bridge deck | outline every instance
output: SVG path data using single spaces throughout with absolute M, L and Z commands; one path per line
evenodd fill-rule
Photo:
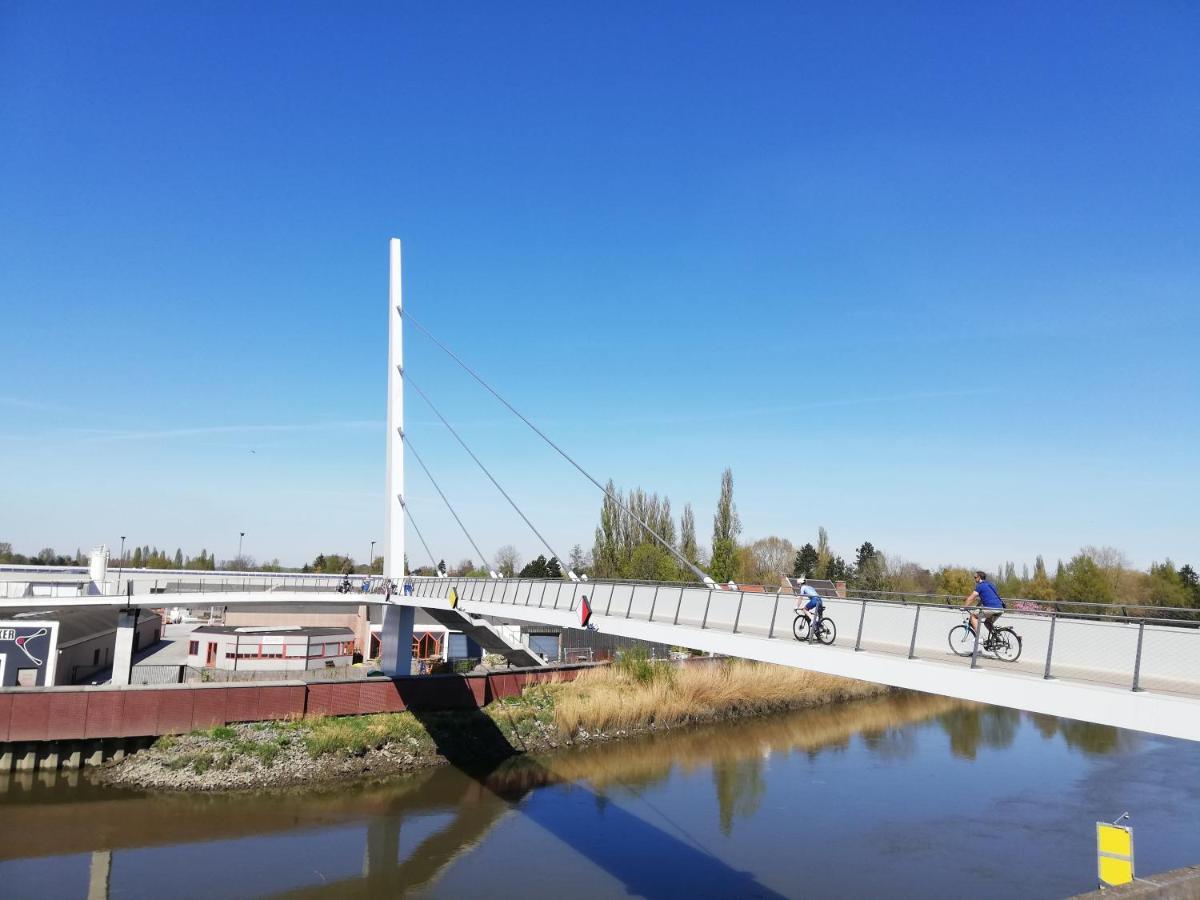
M 592 625 L 605 633 L 780 664 L 926 692 L 1200 741 L 1200 629 L 1193 623 L 1083 618 L 1008 611 L 1002 619 L 1023 637 L 1021 659 L 1010 664 L 981 651 L 975 663 L 951 652 L 946 636 L 963 619 L 956 608 L 926 604 L 828 599 L 827 613 L 839 630 L 833 647 L 797 642 L 792 635 L 793 596 L 742 592 L 683 585 L 653 585 L 616 582 L 414 578 L 413 593 L 392 595 L 391 603 L 446 610 L 451 589 L 457 592 L 459 612 L 521 622 L 578 629 L 580 604 L 586 595 L 593 610 Z M 205 604 L 379 604 L 387 602 L 383 594 L 336 594 L 331 587 L 324 592 L 283 589 L 195 593 L 169 593 L 136 597 L 90 597 L 69 601 L 72 606 L 161 606 Z

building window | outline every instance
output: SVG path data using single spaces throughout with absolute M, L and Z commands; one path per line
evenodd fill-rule
M 188 647 L 188 654 L 193 656 L 198 655 L 199 651 L 199 641 L 190 641 Z

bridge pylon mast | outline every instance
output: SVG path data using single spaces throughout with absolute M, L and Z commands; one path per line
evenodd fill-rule
M 389 247 L 387 425 L 387 457 L 386 476 L 387 510 L 383 571 L 384 577 L 395 580 L 402 598 L 405 573 L 404 445 L 403 301 L 402 294 L 401 240 L 392 237 Z M 411 668 L 412 638 L 415 608 L 395 605 L 386 607 L 380 641 L 380 666 L 389 675 L 409 675 Z

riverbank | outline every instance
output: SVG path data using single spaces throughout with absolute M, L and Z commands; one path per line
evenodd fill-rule
M 160 790 L 221 791 L 283 787 L 362 777 L 384 777 L 450 762 L 462 769 L 485 772 L 509 757 L 733 718 L 765 715 L 882 695 L 890 690 L 878 685 L 784 667 L 730 660 L 709 664 L 676 666 L 632 657 L 615 666 L 590 671 L 571 682 L 542 684 L 480 710 L 427 711 L 244 724 L 161 738 L 150 748 L 97 771 L 93 777 L 112 785 Z

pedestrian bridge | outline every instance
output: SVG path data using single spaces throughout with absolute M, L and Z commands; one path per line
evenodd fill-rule
M 837 639 L 832 646 L 797 642 L 792 631 L 794 597 L 784 594 L 745 592 L 697 585 L 419 577 L 408 579 L 412 594 L 337 594 L 332 583 L 307 583 L 301 591 L 285 582 L 205 591 L 202 602 L 272 604 L 325 602 L 448 609 L 453 591 L 459 613 L 528 624 L 580 628 L 580 608 L 586 597 L 592 610 L 590 625 L 600 632 L 859 679 L 917 691 L 1192 740 L 1200 740 L 1200 622 L 1029 610 L 1006 610 L 1002 621 L 1023 637 L 1022 654 L 1016 662 L 1006 662 L 970 645 L 962 657 L 951 651 L 947 633 L 963 620 L 959 607 L 902 599 L 826 599 L 827 616 L 837 624 Z M 136 605 L 195 605 L 196 593 L 177 593 L 132 598 Z M 127 605 L 129 598 L 94 597 L 82 603 Z
M 963 658 L 951 651 L 947 634 L 963 618 L 957 607 L 900 601 L 829 599 L 825 609 L 839 630 L 834 646 L 800 643 L 792 635 L 794 597 L 691 586 L 603 582 L 581 583 L 453 578 L 416 580 L 413 595 L 397 598 L 401 602 L 425 607 L 448 604 L 451 590 L 457 594 L 460 611 L 525 622 L 578 628 L 580 603 L 586 596 L 592 609 L 591 624 L 601 632 L 779 664 L 946 696 L 1200 741 L 1200 631 L 1195 622 L 1072 616 L 1031 611 L 1006 611 L 1002 623 L 1012 626 L 1023 639 L 1022 655 L 1016 662 L 1005 662 L 971 645 Z

